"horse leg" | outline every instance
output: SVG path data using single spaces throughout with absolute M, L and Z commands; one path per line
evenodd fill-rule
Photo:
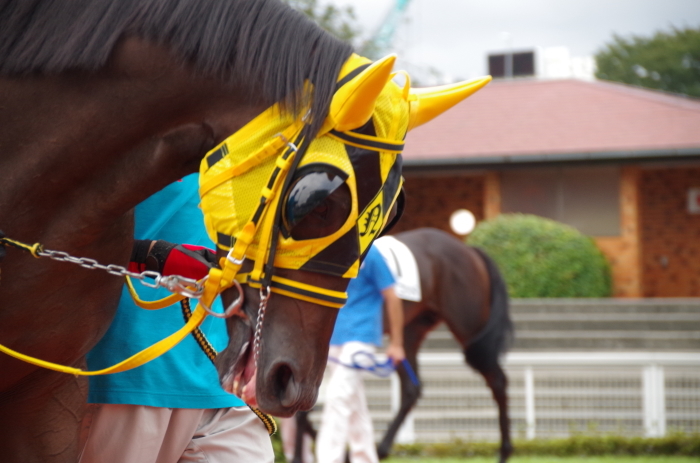
M 315 441 L 317 433 L 310 421 L 308 417 L 310 412 L 305 411 L 301 412 L 297 412 L 298 421 L 296 422 L 304 434 L 309 434 L 314 441 Z
M 0 452 L 3 461 L 29 463 L 76 463 L 79 453 L 79 437 L 87 393 L 87 383 L 85 379 L 46 370 L 38 370 L 0 395 Z
M 510 424 L 508 412 L 507 378 L 502 368 L 496 360 L 487 368 L 483 365 L 476 366 L 470 363 L 484 378 L 489 388 L 491 389 L 494 400 L 497 403 L 499 415 L 499 426 L 501 437 L 501 445 L 499 453 L 499 463 L 505 463 L 513 451 L 510 435 Z
M 388 428 L 377 449 L 379 459 L 384 459 L 388 457 L 394 442 L 396 435 L 407 415 L 414 406 L 420 397 L 422 388 L 421 384 L 415 385 L 403 366 L 396 369 L 399 375 L 401 387 L 401 403 L 399 411 Z M 428 332 L 436 326 L 437 322 L 433 317 L 418 317 L 404 327 L 404 346 L 407 360 L 418 378 L 419 375 L 417 358 L 418 349 Z
M 508 413 L 507 378 L 500 365 L 497 364 L 495 368 L 488 372 L 482 372 L 487 383 L 492 392 L 493 397 L 498 406 L 499 414 L 499 427 L 501 435 L 501 442 L 499 463 L 505 463 L 512 453 L 513 449 L 510 437 L 510 423 Z
M 501 435 L 501 442 L 499 462 L 505 463 L 513 451 L 510 435 L 510 426 L 508 412 L 507 385 L 507 378 L 499 362 L 500 355 L 506 351 L 512 336 L 512 323 L 509 316 L 509 310 L 508 295 L 505 282 L 492 259 L 482 251 L 477 248 L 472 248 L 480 255 L 487 269 L 491 287 L 490 296 L 489 318 L 487 323 L 475 337 L 460 338 L 454 329 L 453 333 L 465 347 L 464 353 L 467 363 L 484 377 L 498 406 L 499 414 L 499 427 Z
M 302 428 L 302 416 L 307 412 L 299 411 L 295 415 L 296 426 L 295 439 L 294 455 L 291 463 L 304 463 L 303 456 L 304 432 Z
M 294 455 L 291 463 L 311 463 L 304 461 L 304 438 L 306 434 L 310 435 L 315 440 L 316 436 L 316 432 L 309 420 L 307 411 L 298 411 L 295 415 L 296 427 L 295 442 Z
M 507 378 L 499 362 L 499 348 L 494 348 L 494 343 L 490 342 L 494 336 L 487 335 L 467 347 L 464 352 L 467 363 L 484 377 L 488 386 L 491 390 L 494 399 L 497 404 L 499 413 L 499 427 L 501 435 L 501 442 L 499 463 L 505 463 L 513 451 L 510 436 L 510 425 L 508 413 L 507 382 Z
M 387 430 L 380 444 L 378 445 L 377 452 L 379 459 L 384 459 L 388 457 L 397 434 L 406 417 L 416 403 L 421 394 L 422 384 L 415 385 L 405 371 L 405 367 L 397 369 L 400 378 L 401 392 L 401 403 L 400 408 Z M 407 354 L 407 360 L 418 376 L 417 356 Z

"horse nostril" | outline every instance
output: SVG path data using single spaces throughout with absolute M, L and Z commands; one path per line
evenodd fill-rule
M 291 368 L 288 364 L 282 363 L 277 368 L 273 377 L 276 396 L 279 398 L 281 404 L 286 407 L 293 406 L 297 400 L 297 393 L 294 380 L 293 381 L 294 376 Z

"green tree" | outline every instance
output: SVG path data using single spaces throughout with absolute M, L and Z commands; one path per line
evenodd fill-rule
M 674 29 L 670 32 L 659 31 L 651 37 L 632 36 L 627 39 L 614 34 L 612 42 L 605 45 L 595 56 L 597 67 L 596 78 L 615 81 L 644 87 L 689 95 L 695 97 L 700 97 L 700 28 Z
M 353 8 L 349 6 L 342 8 L 329 4 L 321 6 L 317 0 L 285 0 L 292 7 L 302 12 L 318 23 L 322 28 L 335 35 L 341 39 L 351 43 L 358 37 L 360 30 L 356 23 L 356 18 Z

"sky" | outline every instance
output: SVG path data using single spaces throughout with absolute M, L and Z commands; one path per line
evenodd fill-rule
M 490 52 L 498 52 L 511 48 L 516 51 L 552 47 L 567 47 L 572 57 L 591 56 L 613 37 L 613 32 L 626 38 L 632 34 L 648 36 L 659 30 L 669 31 L 672 26 L 700 28 L 700 0 L 410 0 L 409 6 L 396 31 L 393 50 L 399 54 L 399 64 L 410 71 L 414 68 L 424 71 L 434 67 L 446 81 L 475 78 L 487 74 L 486 56 Z M 377 29 L 396 0 L 321 0 L 325 3 L 331 2 L 339 6 L 352 6 L 365 35 L 369 35 Z

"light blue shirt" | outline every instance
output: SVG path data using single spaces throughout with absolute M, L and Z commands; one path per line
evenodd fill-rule
M 350 281 L 347 289 L 348 299 L 344 307 L 340 309 L 330 343 L 332 345 L 340 345 L 352 341 L 358 341 L 380 346 L 382 342 L 383 322 L 383 306 L 384 300 L 382 291 L 394 285 L 395 281 L 391 272 L 380 253 L 375 247 L 371 246 L 361 266 L 357 277 Z
M 90 377 L 89 403 L 127 404 L 174 408 L 220 408 L 245 405 L 240 399 L 222 390 L 215 367 L 190 334 L 183 341 L 163 355 L 140 367 L 124 372 L 108 375 Z M 198 174 L 193 174 L 166 187 L 137 206 L 135 210 L 135 238 L 140 239 L 160 239 L 179 244 L 183 243 L 214 247 L 205 232 L 202 214 L 198 206 Z M 88 365 L 91 370 L 101 369 L 117 363 L 173 333 L 183 326 L 184 320 L 180 304 L 153 311 L 142 309 L 135 305 L 125 286 L 115 318 L 106 334 L 87 356 Z M 224 320 L 208 316 L 200 327 L 217 352 L 226 347 L 228 339 Z M 154 300 L 167 296 L 169 292 L 144 287 L 135 282 L 139 294 L 143 300 Z M 197 302 L 192 300 L 192 311 Z

